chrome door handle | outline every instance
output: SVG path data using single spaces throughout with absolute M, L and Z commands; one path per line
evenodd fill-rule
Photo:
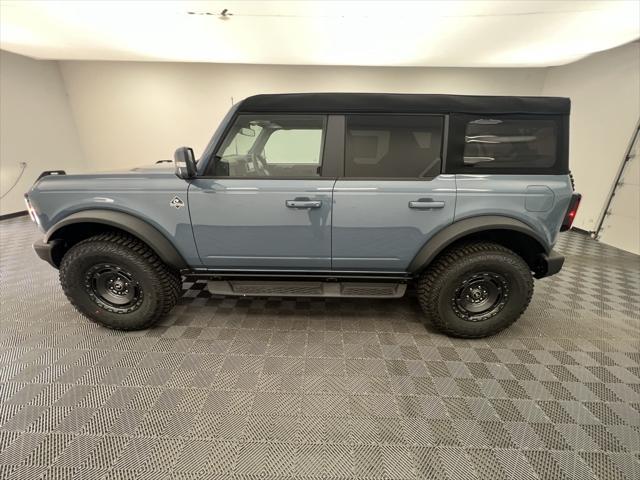
M 420 199 L 415 201 L 410 201 L 408 205 L 412 209 L 420 209 L 424 210 L 431 209 L 439 209 L 444 208 L 446 202 L 442 201 L 434 201 L 430 199 Z
M 316 208 L 320 208 L 323 202 L 319 200 L 310 200 L 306 198 L 299 198 L 292 200 L 286 200 L 286 206 L 289 208 L 301 209 Z

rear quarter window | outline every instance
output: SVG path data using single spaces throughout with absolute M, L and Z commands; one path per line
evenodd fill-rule
M 462 115 L 454 115 L 452 121 L 452 132 L 450 147 L 450 161 L 448 171 L 452 173 L 491 173 L 516 174 L 537 173 L 544 174 L 567 173 L 567 157 L 565 131 L 565 123 L 561 116 L 491 115 L 476 116 Z

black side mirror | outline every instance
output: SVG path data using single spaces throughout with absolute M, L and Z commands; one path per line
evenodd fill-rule
M 188 179 L 193 178 L 196 174 L 196 164 L 194 154 L 192 149 L 188 147 L 179 147 L 174 154 L 175 175 L 182 179 Z

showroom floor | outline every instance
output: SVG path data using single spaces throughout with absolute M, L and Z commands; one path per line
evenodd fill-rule
M 256 478 L 379 479 L 566 478 L 639 479 L 640 471 L 640 257 L 607 247 L 577 233 L 562 234 L 558 249 L 568 255 L 565 269 L 557 276 L 537 282 L 533 301 L 527 313 L 512 328 L 493 338 L 472 341 L 447 338 L 423 327 L 415 299 L 387 300 L 239 299 L 210 296 L 202 283 L 186 282 L 183 300 L 160 326 L 143 332 L 123 333 L 101 328 L 78 315 L 67 302 L 57 282 L 57 272 L 35 257 L 30 244 L 39 234 L 26 218 L 1 221 L 0 438 L 0 478 L 252 479 Z

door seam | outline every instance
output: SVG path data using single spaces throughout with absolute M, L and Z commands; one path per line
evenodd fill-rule
M 332 187 L 331 193 L 330 216 L 331 221 L 330 226 L 330 270 L 333 270 L 333 239 L 334 217 L 334 199 L 335 187 L 339 178 L 336 178 Z

